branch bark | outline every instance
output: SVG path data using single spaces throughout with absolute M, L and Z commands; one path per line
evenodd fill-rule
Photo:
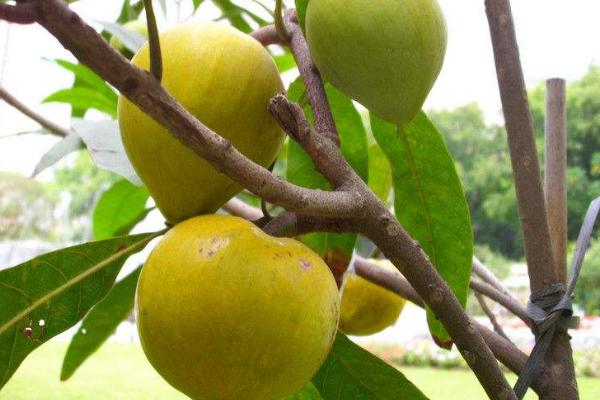
M 27 4 L 12 5 L 0 4 L 0 19 L 5 20 L 9 22 L 21 24 L 30 24 L 36 22 L 37 16 L 35 5 L 25 3 Z
M 289 44 L 297 64 L 301 76 L 304 82 L 307 93 L 308 100 L 314 113 L 315 123 L 315 129 L 321 134 L 327 137 L 339 146 L 340 143 L 337 131 L 329 105 L 320 73 L 314 64 L 307 43 L 297 19 L 295 10 L 289 10 L 286 14 L 286 28 L 290 35 L 290 42 Z
M 473 272 L 478 276 L 485 282 L 492 286 L 505 295 L 511 297 L 515 302 L 519 303 L 519 301 L 504 285 L 495 275 L 491 270 L 487 267 L 475 256 L 472 263 Z
M 510 4 L 509 0 L 484 0 L 489 23 L 499 85 L 505 120 L 519 206 L 519 211 L 524 238 L 525 250 L 532 294 L 545 286 L 560 282 L 555 267 L 544 197 L 542 188 L 532 120 L 529 108 Z M 541 398 L 545 400 L 552 399 L 570 400 L 578 398 L 571 347 L 568 333 L 557 333 L 554 337 L 544 360 L 544 364 L 540 373 L 547 384 L 542 388 Z
M 267 25 L 269 26 L 262 27 L 254 31 L 250 35 L 258 41 L 264 46 L 273 45 L 286 45 L 287 41 L 282 39 L 276 29 L 274 25 Z
M 31 109 L 26 105 L 20 101 L 16 98 L 4 88 L 0 86 L 0 98 L 13 107 L 39 124 L 53 134 L 62 137 L 66 137 L 70 132 L 66 129 L 58 125 L 42 116 Z
M 158 122 L 169 129 L 172 134 L 223 173 L 266 200 L 303 215 L 331 218 L 344 218 L 354 222 L 356 230 L 368 236 L 400 270 L 442 322 L 491 399 L 515 399 L 515 395 L 501 371 L 492 353 L 448 286 L 415 241 L 409 236 L 391 213 L 368 188 L 345 161 L 334 141 L 320 135 L 309 134 L 303 144 L 309 153 L 312 145 L 322 155 L 314 161 L 326 174 L 333 165 L 343 166 L 332 185 L 343 182 L 340 186 L 345 191 L 327 192 L 307 189 L 289 184 L 276 177 L 267 170 L 253 163 L 234 148 L 231 144 L 199 122 L 168 94 L 150 74 L 135 67 L 111 48 L 103 39 L 63 2 L 58 0 L 30 0 L 36 6 L 38 21 L 83 63 L 87 65 Z M 309 76 L 314 81 L 306 82 L 308 93 L 325 93 L 314 65 L 301 57 L 297 57 L 299 65 L 313 65 Z M 332 133 L 325 116 L 329 110 L 318 110 L 325 102 L 311 101 L 315 117 L 319 122 L 318 133 Z M 292 49 L 298 54 L 302 53 L 300 32 L 292 33 Z M 326 157 L 335 158 L 333 162 L 327 161 Z
M 114 49 L 63 2 L 59 0 L 45 0 L 32 3 L 37 5 L 38 22 L 60 41 L 63 46 L 71 51 L 79 61 L 85 64 L 118 89 L 130 100 L 166 128 L 178 139 L 208 161 L 219 171 L 227 175 L 252 192 L 268 201 L 282 206 L 289 210 L 300 211 L 307 214 L 330 216 L 353 216 L 361 214 L 362 200 L 356 193 L 338 191 L 328 192 L 303 188 L 284 181 L 266 169 L 254 163 L 233 147 L 231 143 L 206 127 L 187 111 L 147 72 L 132 65 Z
M 566 110 L 566 87 L 564 79 L 551 79 L 546 82 L 545 144 L 544 158 L 545 162 L 544 175 L 545 199 L 548 210 L 548 217 L 551 241 L 556 267 L 556 272 L 560 282 L 566 283 L 567 269 L 567 201 L 566 181 L 567 155 L 566 144 L 567 140 L 566 121 L 567 117 Z
M 497 290 L 490 285 L 473 279 L 471 279 L 470 284 L 471 289 L 486 296 L 500 304 L 522 320 L 530 327 L 530 323 L 526 308 L 511 296 L 505 294 Z

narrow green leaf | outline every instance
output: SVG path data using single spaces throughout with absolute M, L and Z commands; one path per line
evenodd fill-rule
M 302 388 L 294 394 L 286 397 L 281 400 L 323 400 L 319 392 L 313 384 L 309 382 Z
M 338 400 L 342 399 L 365 400 L 427 400 L 426 396 L 399 371 L 352 342 L 342 333 L 338 332 L 333 348 L 324 364 L 317 373 L 312 382 L 319 391 L 324 400 Z
M 150 195 L 144 186 L 136 186 L 124 179 L 114 183 L 112 187 L 102 194 L 93 212 L 93 229 L 94 237 L 98 240 L 108 238 L 114 236 L 125 227 L 131 226 L 133 222 L 138 222 L 140 215 L 144 216 L 147 214 L 145 206 Z
M 101 93 L 91 88 L 79 86 L 60 90 L 51 94 L 42 101 L 44 103 L 57 102 L 70 104 L 75 109 L 85 109 L 92 108 L 106 113 L 116 118 L 116 112 L 117 102 L 109 100 Z
M 390 197 L 392 186 L 392 173 L 390 164 L 382 149 L 377 143 L 374 143 L 369 146 L 369 175 L 368 184 L 370 188 L 385 205 L 387 203 Z
M 360 115 L 354 107 L 352 101 L 332 86 L 327 83 L 326 92 L 339 134 L 342 153 L 358 174 L 366 181 L 368 176 L 368 148 L 366 134 Z M 301 240 L 319 254 L 326 262 L 339 280 L 343 272 L 347 269 L 357 238 L 356 234 L 313 233 L 315 234 L 304 235 Z M 315 169 L 313 161 L 296 142 L 291 141 L 289 146 L 287 168 L 287 179 L 298 185 L 315 189 L 329 189 L 330 185 L 326 181 Z M 307 104 L 303 104 L 304 88 L 302 81 L 297 79 L 290 87 L 288 91 L 289 98 L 302 104 L 308 117 L 312 120 L 312 114 Z
M 243 32 L 248 33 L 253 30 L 249 24 L 243 17 L 242 8 L 238 6 L 229 0 L 213 0 L 213 2 L 221 11 L 223 15 L 223 18 L 227 19 L 232 25 Z
M 28 354 L 45 342 L 74 325 L 108 292 L 124 262 L 132 254 L 142 249 L 154 238 L 164 232 L 157 232 L 116 238 L 97 242 L 92 242 L 63 249 L 40 256 L 17 266 L 0 271 L 0 389 L 5 384 Z
M 462 187 L 453 162 L 442 136 L 424 113 L 420 113 L 411 123 L 400 128 L 371 115 L 371 124 L 374 136 L 390 161 L 393 174 L 396 216 L 405 229 L 417 240 L 441 275 L 446 281 L 464 307 L 467 297 L 473 248 L 473 236 L 468 208 Z M 443 327 L 430 310 L 428 310 L 428 321 L 431 332 L 438 343 L 447 347 L 450 343 L 450 338 Z
M 65 60 L 59 59 L 55 59 L 54 62 L 68 71 L 72 72 L 79 81 L 80 85 L 94 89 L 106 97 L 106 99 L 116 104 L 118 97 L 112 88 L 101 78 L 94 72 L 86 66 L 81 64 L 75 63 Z
M 143 10 L 144 6 L 143 1 L 133 1 L 134 5 L 130 0 L 124 0 L 121 10 L 116 22 L 123 24 L 129 21 L 137 19 Z
M 60 379 L 65 380 L 69 379 L 84 361 L 96 351 L 112 334 L 121 322 L 131 314 L 133 307 L 136 288 L 141 266 L 114 285 L 105 297 L 93 307 L 83 320 L 82 324 L 72 339 L 66 352 L 62 367 Z
M 192 0 L 194 12 L 196 11 L 203 2 L 203 0 Z
M 295 0 L 296 10 L 298 18 L 298 20 L 303 31 L 304 33 L 305 27 L 305 21 L 306 9 L 308 4 L 310 0 Z

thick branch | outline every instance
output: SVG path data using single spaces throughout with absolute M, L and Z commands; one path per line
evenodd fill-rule
M 37 13 L 34 4 L 24 4 L 14 5 L 0 4 L 0 19 L 5 20 L 9 22 L 21 24 L 30 24 L 36 22 L 37 17 Z
M 80 62 L 87 65 L 158 122 L 169 129 L 173 135 L 209 162 L 219 171 L 227 175 L 252 192 L 270 202 L 292 210 L 310 214 L 330 216 L 354 216 L 361 213 L 362 201 L 356 194 L 341 192 L 327 192 L 303 188 L 284 181 L 266 169 L 254 163 L 233 147 L 231 143 L 206 127 L 187 111 L 148 73 L 132 65 L 114 49 L 63 2 L 58 0 L 36 1 L 38 9 L 38 22 L 57 38 L 65 48 L 71 51 Z
M 337 131 L 329 105 L 320 73 L 314 64 L 310 55 L 309 49 L 296 16 L 295 10 L 290 10 L 286 15 L 286 28 L 290 35 L 290 46 L 301 76 L 304 82 L 307 93 L 307 97 L 312 108 L 315 120 L 315 127 L 318 132 L 327 137 L 339 146 L 339 139 Z
M 544 184 L 551 240 L 558 278 L 562 283 L 566 283 L 567 267 L 567 201 L 566 180 L 567 158 L 566 144 L 567 140 L 566 121 L 566 87 L 564 79 L 551 79 L 546 82 L 545 144 L 545 151 L 544 155 L 545 165 Z
M 514 25 L 509 0 L 485 0 L 496 64 L 497 73 L 506 125 L 513 169 L 529 274 L 531 291 L 535 292 L 547 285 L 560 282 L 555 267 L 545 203 L 537 157 L 532 119 L 529 110 L 525 85 L 521 67 Z M 553 399 L 569 400 L 578 398 L 572 354 L 568 335 L 564 333 L 556 333 L 546 355 L 541 373 L 548 384 L 544 386 L 541 396 L 544 400 Z
M 416 241 L 412 239 L 386 207 L 381 202 L 373 200 L 367 196 L 376 196 L 370 191 L 364 194 L 367 204 L 374 206 L 368 210 L 368 216 L 362 220 L 361 232 L 372 240 L 405 276 L 414 288 L 430 307 L 436 316 L 443 324 L 461 353 L 491 399 L 516 399 L 515 395 L 499 368 L 493 353 L 484 341 L 480 333 L 473 325 L 449 287 L 437 272 L 426 255 Z
M 503 306 L 522 320 L 528 325 L 530 324 L 526 308 L 511 296 L 504 294 L 493 287 L 485 283 L 472 279 L 470 282 L 471 289 L 486 296 L 495 301 Z
M 37 113 L 20 101 L 2 87 L 0 85 L 0 99 L 3 99 L 7 103 L 45 128 L 51 133 L 58 136 L 66 137 L 70 132 L 64 128 L 47 119 L 41 115 Z
M 539 165 L 535 143 L 533 124 L 527 97 L 509 0 L 485 0 L 486 8 L 494 51 L 497 74 L 507 133 L 522 228 L 532 293 L 546 285 L 557 282 L 550 242 L 550 236 Z

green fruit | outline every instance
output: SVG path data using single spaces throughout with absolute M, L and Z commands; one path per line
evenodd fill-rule
M 339 327 L 342 332 L 351 335 L 370 335 L 378 332 L 392 325 L 396 322 L 406 303 L 405 299 L 390 291 L 366 280 L 353 273 L 348 273 L 343 284 Z M 399 274 L 396 268 L 390 263 L 385 263 L 372 260 L 384 268 Z
M 285 90 L 272 57 L 256 40 L 234 28 L 213 23 L 188 23 L 160 34 L 163 65 L 162 84 L 183 106 L 209 128 L 228 140 L 240 151 L 256 163 L 266 167 L 274 161 L 284 139 L 283 132 L 268 110 L 269 99 Z M 122 138 L 128 156 L 138 174 L 149 190 L 158 207 L 169 222 L 174 223 L 198 215 L 214 212 L 242 189 L 239 185 L 218 171 L 175 138 L 165 129 L 121 95 L 119 99 L 118 115 Z M 150 63 L 147 43 L 133 58 L 132 63 L 148 71 Z
M 420 110 L 441 69 L 446 49 L 446 25 L 437 0 L 310 0 L 306 15 L 306 29 L 307 39 L 314 62 L 324 77 L 342 92 L 361 103 L 376 115 L 392 122 L 403 123 L 411 121 Z
M 148 32 L 147 25 L 146 21 L 142 20 L 136 20 L 132 21 L 129 21 L 122 26 L 127 30 L 137 33 L 147 39 L 148 37 Z M 122 53 L 128 53 L 129 51 L 117 37 L 113 35 L 111 38 L 109 43 L 118 51 Z M 131 53 L 128 54 L 131 55 Z
M 156 246 L 144 265 L 137 288 L 136 305 L 138 328 L 143 348 L 150 363 L 173 386 L 193 399 L 204 400 L 278 400 L 294 392 L 310 380 L 325 360 L 335 337 L 339 314 L 339 295 L 333 275 L 320 257 L 307 247 L 292 239 L 281 239 L 268 236 L 251 223 L 235 216 L 207 215 L 186 220 L 172 228 Z

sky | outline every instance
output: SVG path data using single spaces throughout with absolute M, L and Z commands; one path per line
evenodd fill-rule
M 560 77 L 572 81 L 582 76 L 592 63 L 600 63 L 600 25 L 597 19 L 600 14 L 600 0 L 513 0 L 512 4 L 526 82 L 530 88 L 549 78 Z M 447 20 L 448 30 L 448 49 L 443 70 L 425 105 L 425 109 L 453 108 L 472 102 L 480 103 L 488 121 L 501 122 L 500 104 L 490 41 L 483 0 L 439 0 Z M 35 25 L 21 26 L 0 22 L 0 84 L 32 108 L 59 124 L 69 127 L 69 115 L 67 106 L 40 103 L 47 94 L 71 84 L 71 76 L 47 60 L 58 58 L 72 59 L 71 55 L 40 27 Z M 27 135 L 9 138 L 0 138 L 0 170 L 30 174 L 39 159 L 57 139 L 47 135 Z M 89 22 L 115 19 L 122 0 L 81 0 L 71 6 Z M 37 125 L 0 101 L 0 137 L 23 131 L 37 129 Z M 178 21 L 173 0 L 167 0 L 171 5 L 168 12 L 168 21 L 160 24 L 161 30 Z M 200 7 L 198 18 L 211 18 L 218 14 L 209 5 Z M 183 7 L 179 19 L 184 19 L 189 10 Z M 48 172 L 40 178 L 45 179 L 52 173 Z M 192 2 L 184 0 L 184 4 Z

